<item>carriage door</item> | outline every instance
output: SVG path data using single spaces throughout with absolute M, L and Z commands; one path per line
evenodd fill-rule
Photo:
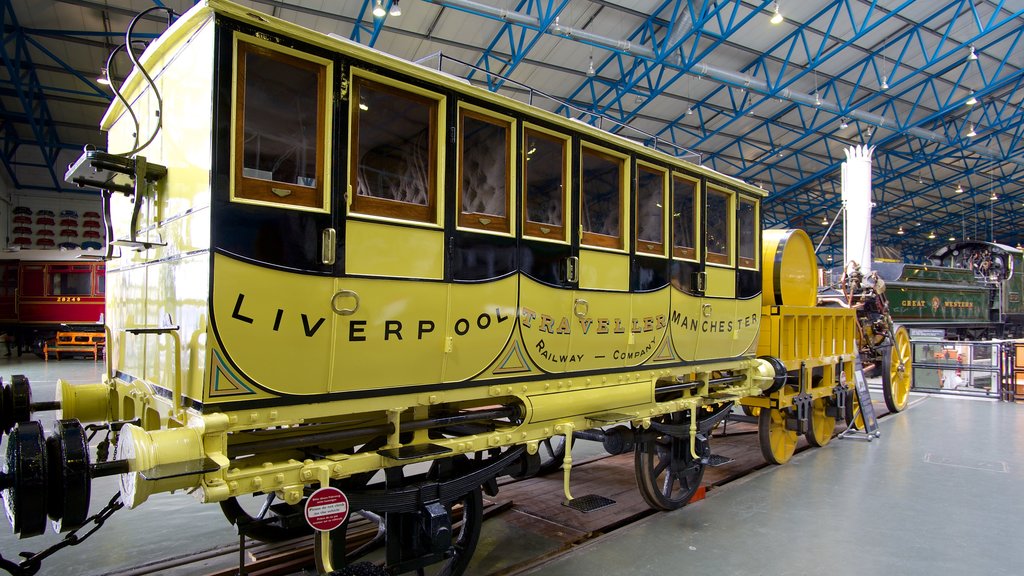
M 568 135 L 527 123 L 523 130 L 523 140 L 520 147 L 522 168 L 522 235 L 519 258 L 519 322 L 527 354 L 545 372 L 561 372 L 567 369 L 572 325 L 573 290 L 579 279 L 579 258 L 574 255 L 570 241 L 570 192 L 571 141 Z
M 572 304 L 572 335 L 568 368 L 573 369 L 585 361 L 589 368 L 613 368 L 636 364 L 632 359 L 642 357 L 631 346 L 646 347 L 653 334 L 643 334 L 643 321 L 638 318 L 635 325 L 630 311 L 631 301 L 629 290 L 630 259 L 628 254 L 629 216 L 628 188 L 630 163 L 627 155 L 583 141 L 580 146 L 579 183 L 579 280 Z
M 509 341 L 516 324 L 518 285 L 515 236 L 516 210 L 513 193 L 517 179 L 513 154 L 517 123 L 512 117 L 465 102 L 457 104 L 455 143 L 456 176 L 454 201 L 457 209 L 450 245 L 450 265 L 451 277 L 448 319 L 452 344 L 447 353 L 444 368 L 444 380 L 451 382 L 465 380 L 478 374 L 494 361 Z M 523 352 L 509 350 L 503 359 Z
M 338 221 L 334 214 L 341 198 L 331 174 L 335 62 L 325 53 L 285 38 L 255 36 L 236 31 L 219 36 L 218 94 L 213 185 L 211 239 L 214 250 L 212 276 L 215 321 L 223 345 L 238 365 L 262 367 L 250 374 L 255 380 L 296 393 L 321 392 L 329 368 L 332 342 L 330 305 L 340 258 L 336 258 Z M 178 268 L 178 276 L 202 278 L 206 270 Z M 199 175 L 185 171 L 185 186 L 201 187 Z M 265 350 L 273 350 L 288 362 L 266 362 Z M 185 259 L 173 264 L 182 266 L 201 265 L 201 260 Z M 251 346 L 245 344 L 259 338 L 265 345 Z
M 709 181 L 705 190 L 703 211 L 704 237 L 703 271 L 698 278 L 698 289 L 702 294 L 698 329 L 696 359 L 708 359 L 725 358 L 732 355 L 735 325 L 736 301 L 736 193 Z
M 670 276 L 671 288 L 669 323 L 673 346 L 677 354 L 685 361 L 695 360 L 701 317 L 701 290 L 704 281 L 701 253 L 703 245 L 700 239 L 702 205 L 700 179 L 685 173 L 673 172 L 671 176 L 671 261 Z
M 759 200 L 748 196 L 740 195 L 737 202 L 737 253 L 736 310 L 734 322 L 735 335 L 732 346 L 732 356 L 755 353 L 760 319 L 761 300 L 760 225 Z

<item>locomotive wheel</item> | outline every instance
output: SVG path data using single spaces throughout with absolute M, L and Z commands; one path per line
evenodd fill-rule
M 882 355 L 882 373 L 883 393 L 886 405 L 890 412 L 899 412 L 905 409 L 907 404 L 912 381 L 911 350 L 909 335 L 907 329 L 902 326 L 896 326 L 894 330 L 894 341 L 887 354 Z
M 3 496 L 5 511 L 15 533 L 24 538 L 40 535 L 45 531 L 47 502 L 47 460 L 46 445 L 41 424 L 34 421 L 18 423 L 9 436 L 4 469 L 7 476 L 8 485 L 3 489 Z
M 761 451 L 766 461 L 773 464 L 783 464 L 789 461 L 795 451 L 797 440 L 797 431 L 787 429 L 786 424 L 787 415 L 785 411 L 776 409 L 762 409 L 759 416 L 758 429 L 758 434 Z
M 82 425 L 76 420 L 60 420 L 54 424 L 54 433 L 46 440 L 47 460 L 49 470 L 48 513 L 56 532 L 65 532 L 79 527 L 87 520 L 88 516 L 91 488 L 90 463 L 87 439 Z
M 562 466 L 565 455 L 565 437 L 561 435 L 557 435 L 546 439 L 540 442 L 537 453 L 540 458 L 540 465 L 538 469 L 537 475 L 543 475 L 551 473 L 557 470 Z
M 666 511 L 678 509 L 686 505 L 700 487 L 705 467 L 700 458 L 694 459 L 690 451 L 689 439 L 663 435 L 659 436 L 645 435 L 648 439 L 638 441 L 635 450 L 635 470 L 638 487 L 645 501 L 653 508 Z M 682 413 L 671 414 L 668 423 L 678 425 L 683 423 Z
M 821 447 L 829 443 L 835 428 L 836 420 L 834 417 L 827 414 L 829 399 L 824 396 L 813 401 L 810 409 L 808 426 L 805 435 L 806 439 L 812 446 Z

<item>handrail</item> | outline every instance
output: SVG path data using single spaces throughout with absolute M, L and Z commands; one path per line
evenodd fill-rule
M 500 79 L 504 82 L 513 84 L 529 92 L 529 104 L 533 105 L 534 96 L 541 96 L 567 108 L 598 120 L 597 128 L 607 131 L 602 124 L 606 121 L 618 127 L 633 131 L 647 138 L 639 141 L 644 145 L 658 149 L 663 144 L 675 149 L 672 155 L 685 160 L 692 157 L 697 159 L 694 163 L 701 165 L 703 156 L 698 152 L 693 151 L 669 141 L 598 112 L 591 111 L 555 96 L 551 95 L 510 78 L 450 56 L 439 51 L 414 61 L 417 64 L 426 67 L 423 63 L 436 57 L 438 61 L 437 71 L 443 73 L 442 67 L 445 60 L 467 67 L 486 75 Z M 654 145 L 648 144 L 648 140 L 652 141 Z

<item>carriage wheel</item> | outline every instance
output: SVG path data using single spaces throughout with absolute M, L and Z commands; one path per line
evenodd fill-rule
M 827 410 L 829 403 L 829 399 L 824 396 L 813 401 L 810 409 L 808 426 L 805 435 L 806 439 L 812 446 L 819 447 L 825 446 L 831 440 L 835 427 L 836 421 L 835 417 L 828 415 Z
M 638 442 L 635 448 L 635 468 L 637 483 L 642 496 L 651 507 L 662 510 L 673 510 L 683 507 L 689 502 L 700 486 L 705 466 L 700 458 L 694 459 L 690 451 L 690 443 L 688 438 L 678 438 L 667 435 L 657 436 L 649 433 L 646 439 Z M 682 424 L 684 420 L 682 413 L 674 413 L 668 419 L 670 424 Z M 701 458 L 707 454 L 698 454 Z
M 478 543 L 483 521 L 483 507 L 482 488 L 476 487 L 454 501 L 445 505 L 452 528 L 451 546 L 442 560 L 425 566 L 408 568 L 381 567 L 359 560 L 366 554 L 372 551 L 372 547 L 360 548 L 346 557 L 343 552 L 348 522 L 332 532 L 325 538 L 323 534 L 318 534 L 315 538 L 315 556 L 319 559 L 333 557 L 330 563 L 339 574 L 360 573 L 373 574 L 380 573 L 389 575 L 414 574 L 418 576 L 460 576 L 465 573 Z M 399 481 L 403 474 L 402 468 L 386 469 L 389 484 Z M 400 547 L 407 544 L 399 542 Z
M 787 415 L 786 411 L 775 409 L 762 409 L 759 416 L 758 429 L 758 434 L 761 451 L 766 461 L 773 464 L 784 464 L 791 458 L 795 451 L 797 439 L 797 431 L 787 429 L 786 423 Z
M 894 342 L 882 359 L 882 369 L 883 393 L 886 405 L 890 412 L 900 412 L 906 408 L 912 382 L 911 355 L 911 348 L 908 330 L 902 326 L 896 326 L 894 330 Z

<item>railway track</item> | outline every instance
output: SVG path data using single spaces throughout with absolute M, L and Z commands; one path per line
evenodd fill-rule
M 562 476 L 560 472 L 523 480 L 503 479 L 497 497 L 485 499 L 484 524 L 478 551 L 467 573 L 483 576 L 514 576 L 551 559 L 587 541 L 631 524 L 656 513 L 644 502 L 635 485 L 632 453 L 620 455 L 600 455 L 578 459 L 572 470 L 572 493 L 576 498 L 592 493 L 614 500 L 613 505 L 588 513 L 582 513 L 563 505 Z M 179 576 L 200 574 L 204 576 L 286 576 L 310 574 L 313 567 L 312 541 L 308 536 L 277 543 L 263 543 L 248 539 L 243 543 L 179 557 L 163 559 L 111 574 L 109 576 Z M 706 469 L 696 500 L 767 465 L 758 447 L 756 424 L 730 420 L 715 430 L 711 444 L 714 454 L 728 461 Z M 373 539 L 377 526 L 359 516 L 349 528 L 349 547 L 358 547 Z M 880 416 L 888 412 L 877 393 L 874 407 Z M 810 448 L 802 437 L 796 450 L 800 451 Z M 836 432 L 842 431 L 846 426 L 837 425 Z M 501 550 L 489 555 L 489 550 Z

